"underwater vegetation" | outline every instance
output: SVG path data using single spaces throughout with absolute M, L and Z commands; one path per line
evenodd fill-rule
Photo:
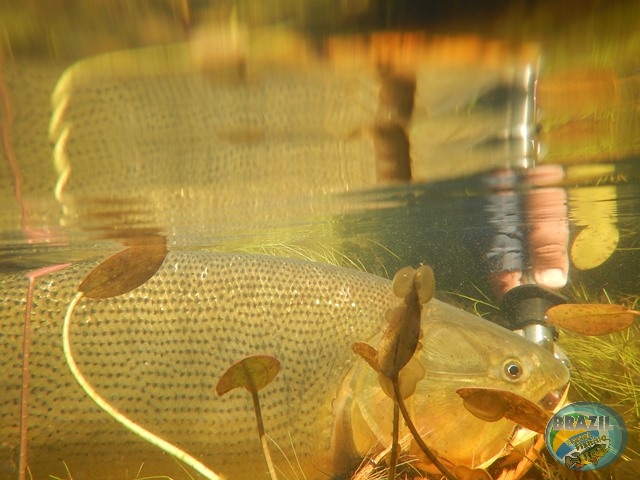
M 344 298 L 334 293 L 325 297 L 326 277 L 335 278 L 342 274 L 335 270 L 327 271 L 316 277 L 311 267 L 283 262 L 271 262 L 230 255 L 221 263 L 216 255 L 169 255 L 170 264 L 154 279 L 154 272 L 165 260 L 167 254 L 165 246 L 158 246 L 151 257 L 135 245 L 128 245 L 126 251 L 101 264 L 103 268 L 88 276 L 87 264 L 70 266 L 68 271 L 37 279 L 33 274 L 28 280 L 14 278 L 7 281 L 8 300 L 0 308 L 0 312 L 21 313 L 25 307 L 24 292 L 37 299 L 32 305 L 33 317 L 31 336 L 27 333 L 24 338 L 33 340 L 33 363 L 18 365 L 20 351 L 18 327 L 22 323 L 10 321 L 1 334 L 10 340 L 0 347 L 8 370 L 15 373 L 21 365 L 23 371 L 32 373 L 33 392 L 31 413 L 34 455 L 27 458 L 35 462 L 49 453 L 42 445 L 70 445 L 78 449 L 68 458 L 57 456 L 55 462 L 65 465 L 65 470 L 40 468 L 37 478 L 90 478 L 100 472 L 76 470 L 73 459 L 111 454 L 104 445 L 120 448 L 126 453 L 136 451 L 142 443 L 127 435 L 120 426 L 102 419 L 96 422 L 96 410 L 79 400 L 77 384 L 69 377 L 60 349 L 55 348 L 59 339 L 62 318 L 79 284 L 83 294 L 69 311 L 66 333 L 70 340 L 66 343 L 67 363 L 72 365 L 75 353 L 79 367 L 97 386 L 97 391 L 108 392 L 109 400 L 122 410 L 130 413 L 143 424 L 160 426 L 163 435 L 176 438 L 176 443 L 196 446 L 196 461 L 220 457 L 239 463 L 232 449 L 224 450 L 223 438 L 231 426 L 238 426 L 240 433 L 231 439 L 242 452 L 242 458 L 252 459 L 245 471 L 245 479 L 269 471 L 271 478 L 304 478 L 305 472 L 322 470 L 323 478 L 351 478 L 361 480 L 376 478 L 423 478 L 440 479 L 447 471 L 461 480 L 476 480 L 489 478 L 574 479 L 576 475 L 545 456 L 544 446 L 538 441 L 533 447 L 525 443 L 520 447 L 514 439 L 508 447 L 518 451 L 510 464 L 500 460 L 493 462 L 494 456 L 487 453 L 487 460 L 480 469 L 451 464 L 438 471 L 425 449 L 416 447 L 418 435 L 397 430 L 413 418 L 418 426 L 430 424 L 422 417 L 433 417 L 443 431 L 448 432 L 453 439 L 440 438 L 432 442 L 435 457 L 452 458 L 457 450 L 472 449 L 473 445 L 464 431 L 467 421 L 454 425 L 445 421 L 448 408 L 456 401 L 457 411 L 474 417 L 468 422 L 479 429 L 498 422 L 518 423 L 533 431 L 540 431 L 539 421 L 546 416 L 532 400 L 512 391 L 496 388 L 489 392 L 483 382 L 480 387 L 457 387 L 449 389 L 446 401 L 429 398 L 429 392 L 410 387 L 414 379 L 436 370 L 424 367 L 421 355 L 431 351 L 441 352 L 460 347 L 469 338 L 459 334 L 466 329 L 453 327 L 419 337 L 416 311 L 424 310 L 437 316 L 452 313 L 435 300 L 405 299 L 417 291 L 414 274 L 404 275 L 408 282 L 392 300 L 401 304 L 387 316 L 386 331 L 382 338 L 371 338 L 374 328 L 363 328 L 353 335 L 338 316 L 339 329 L 321 338 L 319 331 L 326 327 L 326 320 L 345 307 Z M 559 340 L 573 362 L 573 381 L 570 393 L 570 400 L 589 399 L 602 401 L 613 406 L 624 414 L 632 437 L 625 461 L 610 470 L 582 475 L 581 479 L 625 480 L 638 477 L 638 393 L 638 323 L 623 331 L 588 337 L 567 331 L 573 319 L 583 326 L 584 311 L 577 315 L 575 305 L 566 319 L 556 310 L 556 322 L 563 331 Z M 336 427 L 335 422 L 322 431 L 317 427 L 295 423 L 301 418 L 317 417 L 318 412 L 308 406 L 324 397 L 328 385 L 338 385 L 339 376 L 331 373 L 354 361 L 335 350 L 323 350 L 340 341 L 340 352 L 349 351 L 354 344 L 370 360 L 358 369 L 364 376 L 372 404 L 358 403 L 346 405 L 345 423 L 354 422 L 367 434 L 376 429 L 380 430 L 395 421 L 394 433 L 380 441 L 388 447 L 376 450 L 363 440 L 353 450 L 359 455 L 348 455 L 344 462 L 355 465 L 350 469 L 333 471 L 301 463 L 309 454 L 300 439 L 306 440 L 316 433 L 324 438 L 329 438 L 326 431 Z M 614 133 L 608 134 L 608 123 L 601 120 L 604 115 L 614 115 L 613 108 L 598 111 L 595 120 L 591 114 L 577 115 L 579 122 L 563 124 L 567 119 L 553 117 L 543 125 L 547 137 L 557 142 L 549 158 L 562 160 L 566 156 L 594 158 L 604 149 L 596 143 L 605 141 L 607 149 L 628 152 L 637 151 L 637 142 L 629 141 L 637 133 L 635 128 L 624 128 L 614 125 Z M 393 262 L 342 253 L 338 248 L 320 252 L 320 256 L 334 255 L 333 263 L 344 262 L 363 270 L 363 265 L 379 269 L 381 276 L 390 277 L 396 266 L 421 263 L 425 251 L 423 234 L 417 233 L 412 221 L 410 230 L 418 239 L 402 246 L 413 249 L 420 258 L 408 260 L 394 255 L 387 239 L 381 239 L 377 252 L 365 247 L 373 257 L 391 257 Z M 233 385 L 244 388 L 249 392 L 225 391 L 220 404 L 213 393 L 225 377 L 224 370 L 238 360 L 230 369 L 254 371 L 253 367 L 239 367 L 252 359 L 265 349 L 279 366 L 278 376 L 261 383 L 248 373 Z M 592 285 L 589 293 L 582 298 L 576 293 L 572 301 L 591 305 L 590 318 L 626 319 L 635 315 L 637 300 L 631 295 L 608 299 L 600 290 Z M 425 230 L 441 244 L 441 250 L 451 250 L 451 255 L 430 254 L 443 264 L 454 257 L 465 278 L 470 278 L 469 271 L 478 268 L 474 263 L 477 257 L 433 232 L 433 225 L 425 224 Z M 603 243 L 600 233 L 605 232 L 616 241 L 609 241 L 607 255 L 615 248 L 619 233 L 609 221 L 605 229 L 587 228 L 578 237 L 582 242 L 571 252 L 591 250 L 594 244 Z M 2 427 L 27 416 L 18 414 L 17 404 L 25 406 L 27 401 L 16 401 L 20 386 L 13 381 L 5 387 L 9 400 L 0 398 L 2 405 Z M 252 322 L 258 319 L 265 325 L 254 336 L 245 335 L 228 342 L 215 344 L 225 353 L 211 352 L 206 339 L 214 335 L 228 340 L 231 326 L 237 317 L 245 330 L 251 331 Z M 114 466 L 126 478 L 162 479 L 195 478 L 197 474 L 177 463 L 180 467 L 165 471 L 171 475 L 145 476 L 146 468 L 127 469 Z M 385 303 L 393 296 L 389 283 L 381 283 L 364 276 L 351 276 L 341 285 L 355 291 L 359 288 L 379 292 L 389 290 Z M 213 276 L 214 267 L 223 269 L 228 285 L 218 290 L 221 294 L 217 296 L 202 288 L 192 286 Z M 357 302 L 371 304 L 361 318 L 377 316 L 381 318 L 386 307 L 362 293 Z M 219 133 L 218 139 L 224 142 L 256 141 L 260 134 L 232 132 Z M 280 320 L 294 314 L 289 309 L 301 306 L 308 309 L 298 314 L 300 318 L 310 317 L 312 322 L 285 324 Z M 165 300 L 179 297 L 194 320 L 188 327 L 181 324 L 178 302 Z M 583 129 L 585 134 L 564 142 L 558 150 L 557 143 L 567 127 Z M 0 449 L 0 468 L 14 463 L 14 451 L 2 445 Z M 132 138 L 139 138 L 151 128 L 137 134 L 124 127 L 122 148 L 136 150 L 136 142 L 126 142 L 127 133 Z M 92 104 L 82 102 L 82 88 L 72 92 L 77 114 L 90 111 L 81 108 Z M 81 138 L 83 131 L 90 132 L 99 122 L 77 121 L 74 127 Z M 633 82 L 626 78 L 613 75 L 615 82 L 601 82 L 616 87 L 617 93 Z M 20 479 L 31 474 L 26 467 L 26 448 L 20 447 Z M 637 42 L 637 33 L 630 37 L 624 30 L 619 36 L 630 51 Z M 442 364 L 447 366 L 447 373 L 455 373 L 462 367 L 443 355 Z M 214 330 L 210 311 L 202 305 L 208 302 L 219 304 Z M 105 113 L 98 119 L 107 118 L 106 125 L 112 126 L 113 110 L 90 109 L 94 113 Z M 549 83 L 540 91 L 548 97 L 562 97 L 565 92 L 561 89 L 558 95 Z M 333 302 L 328 309 L 324 302 L 320 315 L 314 315 L 313 299 L 323 302 L 328 299 Z M 445 206 L 445 213 L 439 212 L 443 222 L 443 230 L 451 231 L 450 219 L 455 215 L 449 215 Z M 81 152 L 73 138 L 68 151 L 82 159 L 91 157 Z M 462 351 L 472 357 L 485 355 L 484 349 L 472 348 Z M 41 155 L 35 155 L 38 159 L 50 156 L 50 142 L 44 141 Z M 267 336 L 278 331 L 281 345 L 268 344 Z M 257 311 L 250 309 L 242 299 L 253 294 Z M 283 280 L 265 270 L 294 272 Z M 625 307 L 599 308 L 595 315 L 593 306 L 610 302 Z M 192 462 L 207 478 L 217 478 L 215 473 Z M 212 422 L 210 418 L 223 415 L 231 420 L 224 425 Z M 397 393 L 408 388 L 406 414 L 401 408 L 404 396 Z M 111 139 L 111 130 L 98 131 L 97 139 Z M 281 308 L 273 318 L 263 314 L 275 305 Z M 211 405 L 230 405 L 231 414 L 224 410 L 213 411 Z M 613 62 L 604 55 L 615 47 L 605 47 L 602 52 L 602 64 Z M 487 385 L 509 387 L 509 382 L 498 382 L 492 377 Z M 267 296 L 259 290 L 262 284 L 274 285 Z M 305 166 L 302 162 L 291 162 L 277 151 L 274 156 L 289 163 Z M 483 454 L 498 442 L 489 441 L 480 448 Z M 517 376 L 519 369 L 510 363 L 505 371 Z M 580 106 L 589 104 L 577 85 Z M 328 404 L 322 407 L 323 419 L 333 413 Z M 132 325 L 120 323 L 121 318 L 141 319 Z M 96 77 L 89 75 L 84 87 L 94 86 Z M 23 84 L 21 77 L 10 75 L 10 83 Z M 385 424 L 370 422 L 378 415 L 385 416 Z M 599 124 L 607 134 L 585 128 Z M 62 96 L 56 106 L 67 106 L 68 97 Z M 263 253 L 271 253 L 272 247 L 260 242 Z M 566 75 L 570 81 L 585 74 L 581 70 L 573 75 Z M 415 134 L 412 139 L 418 145 L 419 140 L 431 136 Z M 398 237 L 398 228 L 388 228 L 389 236 Z M 49 383 L 48 378 L 64 378 L 59 385 Z M 174 449 L 174 454 L 188 463 L 192 461 Z M 307 254 L 293 247 L 290 253 L 295 256 Z M 6 439 L 16 445 L 14 429 Z M 575 35 L 579 43 L 588 43 L 592 49 L 591 42 L 584 42 L 584 35 Z M 427 348 L 434 338 L 439 339 L 435 349 Z M 90 170 L 87 180 L 101 179 Z M 138 282 L 142 284 L 137 293 L 129 291 Z M 110 189 L 111 182 L 98 182 L 97 185 Z M 92 189 L 89 182 L 78 181 L 78 185 Z M 430 378 L 425 385 L 435 385 L 440 380 Z M 325 170 L 327 157 L 322 156 L 320 167 Z M 188 10 L 188 2 L 178 2 L 184 11 Z M 107 156 L 114 164 L 121 155 Z M 590 203 L 586 216 L 593 216 L 593 207 Z M 67 120 L 73 120 L 74 109 L 70 108 Z M 56 133 L 64 133 L 58 140 L 66 140 L 65 128 Z M 475 304 L 481 307 L 490 300 L 483 299 Z M 614 11 L 626 16 L 627 10 L 621 8 Z M 104 438 L 104 443 L 97 448 L 94 442 Z M 430 399 L 417 406 L 419 397 Z M 110 345 L 102 345 L 100 337 L 106 338 Z M 175 343 L 166 343 L 167 337 L 175 337 Z M 23 429 L 21 437 L 25 446 L 27 437 Z M 57 353 L 53 361 L 44 354 Z M 109 361 L 115 370 L 104 370 Z M 440 265 L 435 264 L 436 271 L 444 275 Z M 48 90 L 44 103 L 49 111 Z M 72 417 L 79 423 L 63 423 Z M 173 392 L 172 385 L 178 387 L 174 396 L 166 392 Z M 16 138 L 21 137 L 24 130 L 17 130 Z M 276 465 L 270 466 L 269 457 L 273 457 Z M 273 196 L 273 189 L 268 187 L 268 197 Z M 130 385 L 137 385 L 138 389 L 132 393 Z M 638 113 L 632 108 L 628 109 L 634 117 Z M 278 170 L 276 184 L 282 183 Z M 615 95 L 626 100 L 629 94 Z M 406 213 L 414 221 L 414 211 Z M 282 250 L 282 245 L 276 245 L 272 250 Z M 567 56 L 574 60 L 573 52 L 567 52 Z M 591 266 L 588 262 L 578 264 L 583 267 Z M 478 374 L 464 371 L 467 377 Z M 21 386 L 24 392 L 28 375 Z M 431 151 L 413 147 L 413 151 Z M 199 106 L 202 100 L 199 96 L 195 106 Z M 210 214 L 208 204 L 202 209 Z M 638 288 L 626 290 L 637 294 Z M 602 79 L 609 74 L 608 70 L 602 73 Z M 314 386 L 305 398 L 309 385 Z M 283 330 L 288 330 L 287 336 L 280 335 Z M 284 457 L 289 463 L 277 462 Z M 182 275 L 186 270 L 194 275 Z M 116 301 L 104 296 L 116 296 Z M 99 98 L 108 93 L 107 87 Z M 24 141 L 28 146 L 36 142 Z M 12 470 L 7 473 L 14 480 Z M 310 325 L 320 326 L 315 331 Z M 400 348 L 404 341 L 409 346 Z M 438 161 L 447 170 L 451 168 Z M 192 206 L 201 206 L 196 200 Z M 236 262 L 231 268 L 227 262 Z M 407 386 L 407 377 L 413 380 Z M 69 469 L 63 462 L 69 460 Z M 78 46 L 86 43 L 74 41 Z M 357 143 L 367 146 L 367 141 Z M 171 268 L 181 273 L 173 274 Z M 28 322 L 24 328 L 29 333 Z M 297 301 L 306 295 L 311 297 Z M 597 333 L 603 333 L 597 325 Z M 265 367 L 272 372 L 276 368 Z M 395 434 L 396 440 L 388 440 Z M 143 452 L 155 451 L 155 447 Z M 55 143 L 60 147 L 64 141 Z M 188 158 L 182 154 L 175 157 Z M 299 363 L 305 368 L 297 369 Z M 103 152 L 98 147 L 94 152 Z M 156 368 L 158 375 L 151 373 Z M 259 264 L 266 268 L 255 268 Z M 406 366 L 399 367 L 406 360 Z M 5 441 L 4 433 L 0 440 Z
M 381 338 L 361 350 L 368 361 L 355 369 L 343 389 L 355 388 L 358 394 L 347 393 L 335 401 L 343 403 L 333 426 L 335 443 L 328 464 L 342 470 L 345 461 L 358 461 L 358 455 L 373 454 L 376 443 L 387 443 L 386 436 L 370 435 L 378 430 L 383 431 L 396 410 L 395 433 L 397 440 L 390 443 L 392 452 L 389 466 L 396 464 L 399 472 L 403 472 L 403 465 L 411 464 L 415 473 L 425 476 L 432 467 L 450 472 L 448 478 L 489 478 L 480 463 L 490 465 L 507 447 L 502 440 L 515 425 L 502 417 L 526 423 L 514 416 L 514 411 L 528 409 L 550 390 L 564 388 L 568 379 L 565 369 L 547 353 L 520 337 L 489 323 L 484 322 L 431 298 L 434 288 L 433 274 L 428 267 L 401 271 L 393 284 L 375 277 L 324 266 L 274 258 L 225 254 L 188 254 L 168 253 L 162 243 L 155 243 L 146 252 L 144 247 L 134 244 L 106 259 L 87 274 L 86 267 L 76 272 L 73 266 L 54 275 L 68 275 L 79 280 L 63 295 L 74 299 L 69 303 L 66 299 L 58 306 L 66 312 L 62 325 L 63 347 L 67 366 L 86 394 L 121 425 L 141 436 L 148 442 L 168 452 L 210 480 L 219 477 L 197 459 L 140 426 L 151 421 L 135 408 L 144 404 L 128 391 L 132 403 L 128 406 L 109 383 L 110 375 L 101 380 L 100 370 L 91 358 L 109 362 L 116 343 L 100 334 L 107 347 L 98 357 L 87 356 L 80 339 L 85 337 L 84 329 L 91 326 L 109 327 L 105 323 L 114 312 L 126 314 L 119 302 L 128 298 L 139 302 L 141 298 L 151 298 L 161 284 L 154 284 L 167 273 L 187 268 L 188 262 L 218 259 L 240 269 L 234 274 L 242 277 L 257 265 L 269 266 L 271 270 L 292 267 L 291 273 L 312 272 L 326 272 L 332 278 L 356 275 L 357 282 L 340 287 L 362 285 L 366 294 L 373 292 L 380 298 L 363 297 L 362 305 L 377 303 L 366 317 L 384 312 L 379 306 L 401 303 L 399 307 L 390 309 L 387 314 L 387 327 Z M 245 414 L 251 412 L 251 402 L 229 391 L 234 387 L 243 386 L 252 394 L 254 411 L 260 425 L 262 416 L 266 421 L 263 426 L 258 426 L 259 438 L 254 440 L 259 449 L 244 450 L 241 458 L 251 458 L 249 470 L 254 472 L 258 452 L 268 452 L 266 436 L 273 439 L 282 447 L 285 432 L 296 443 L 284 454 L 290 459 L 298 457 L 303 459 L 299 471 L 309 478 L 310 466 L 304 460 L 311 452 L 296 437 L 318 435 L 316 422 L 304 423 L 304 428 L 296 427 L 308 417 L 314 418 L 317 414 L 291 396 L 291 389 L 283 388 L 282 377 L 291 379 L 293 365 L 284 351 L 268 357 L 267 365 L 259 362 L 257 367 L 246 368 L 247 362 L 253 361 L 256 348 L 249 345 L 244 353 L 238 350 L 233 356 L 246 357 L 227 374 L 216 368 L 209 370 L 218 383 L 218 393 L 231 398 L 213 415 L 225 420 L 216 433 L 209 433 L 214 451 L 208 458 L 218 459 L 217 465 L 229 469 L 216 455 L 228 441 L 223 439 L 241 417 L 243 426 L 251 423 Z M 463 365 L 452 365 L 449 356 L 443 355 L 445 345 L 450 345 L 453 337 L 458 349 L 468 349 L 470 359 L 476 353 L 472 363 L 457 375 L 451 375 L 451 368 L 461 369 Z M 505 343 L 506 359 L 498 359 L 496 378 L 491 371 L 493 361 L 487 362 L 484 353 L 490 344 L 493 350 L 496 343 Z M 348 348 L 375 332 L 379 322 L 374 322 L 371 328 L 361 329 L 341 342 Z M 314 389 L 309 402 L 318 406 L 317 394 L 328 386 L 314 381 L 310 384 L 300 383 L 298 389 L 307 396 Z M 41 385 L 38 350 L 34 347 L 31 366 L 33 387 Z M 468 445 L 461 445 L 456 431 L 469 431 L 473 444 L 482 446 L 469 457 Z M 126 356 L 137 356 L 136 351 L 150 340 L 139 330 L 137 342 L 127 343 L 133 349 Z M 197 292 L 187 288 L 183 280 L 172 277 L 180 292 L 202 295 L 204 291 Z M 279 346 L 304 346 L 303 336 L 293 341 L 285 339 Z M 289 280 L 276 277 L 266 284 L 282 288 Z M 398 410 L 409 427 L 410 434 L 400 432 Z M 238 283 L 235 289 L 241 292 L 264 274 L 260 273 L 253 281 Z M 499 396 L 502 407 L 487 412 L 487 397 L 492 405 Z M 283 467 L 280 461 L 268 469 L 273 479 Z M 437 449 L 437 454 L 429 454 L 429 449 L 421 444 L 422 436 Z M 41 332 L 34 330 L 32 337 L 35 347 L 42 345 Z M 271 374 L 258 380 L 246 371 L 257 370 Z M 100 389 L 116 400 L 117 408 L 99 395 Z M 209 270 L 198 266 L 193 278 L 199 278 Z M 260 406 L 257 392 L 265 389 L 265 404 Z M 253 444 L 242 428 L 240 437 L 248 446 Z M 474 379 L 475 389 L 459 389 L 468 384 L 466 378 Z M 339 341 L 329 330 L 328 346 Z M 201 435 L 192 422 L 186 429 L 196 435 Z M 273 423 L 278 416 L 285 416 L 285 426 Z M 199 421 L 189 411 L 185 411 L 182 418 Z M 133 421 L 127 417 L 127 410 L 143 420 Z M 69 394 L 77 396 L 76 386 L 68 384 Z M 197 405 L 213 400 L 193 399 L 192 404 Z M 40 302 L 43 290 L 36 290 L 34 298 Z M 241 315 L 229 317 L 229 321 L 242 322 Z M 538 368 L 529 363 L 529 357 L 537 358 Z M 34 304 L 33 313 L 38 316 L 44 313 Z M 80 448 L 91 448 L 88 436 Z M 81 322 L 72 318 L 79 315 L 90 320 Z M 378 463 L 383 466 L 388 460 L 384 455 Z M 17 308 L 7 312 L 18 312 L 23 305 L 20 301 Z M 236 417 L 230 415 L 231 409 L 239 409 Z M 171 415 L 176 418 L 179 413 L 174 406 Z M 92 315 L 89 307 L 95 302 L 96 309 Z M 163 363 L 161 358 L 153 361 L 158 367 Z M 182 405 L 189 400 L 179 400 L 173 405 Z M 37 433 L 39 428 L 35 423 L 30 430 Z M 360 471 L 355 474 L 366 479 L 366 473 Z M 142 296 L 137 299 L 129 297 L 136 292 Z M 301 374 L 308 377 L 310 370 L 301 370 Z M 280 377 L 276 375 L 280 362 L 282 366 Z M 279 394 L 283 403 L 273 403 Z M 95 389 L 87 379 L 98 382 Z M 463 398 L 456 402 L 456 390 Z M 155 327 L 150 323 L 146 328 L 152 332 Z M 295 324 L 289 324 L 284 330 L 295 328 Z M 155 420 L 160 430 L 164 422 Z M 14 287 L 10 283 L 5 285 L 11 292 Z M 230 356 L 221 355 L 226 364 Z M 100 348 L 97 343 L 91 343 L 93 349 Z M 203 421 L 202 434 L 208 430 Z M 238 447 L 231 446 L 228 456 Z M 223 290 L 216 290 L 216 295 L 223 295 Z M 32 398 L 37 408 L 38 396 Z M 77 418 L 87 418 L 88 411 Z M 165 430 L 175 438 L 175 431 Z M 354 305 L 361 302 L 353 296 Z M 445 437 L 432 437 L 437 432 Z M 147 381 L 146 388 L 154 388 Z M 216 349 L 225 349 L 223 343 Z M 412 420 L 418 425 L 411 428 Z M 334 381 L 342 379 L 340 373 Z M 511 408 L 517 404 L 524 408 Z M 67 428 L 62 424 L 54 428 Z M 390 477 L 396 477 L 391 469 Z M 34 415 L 39 415 L 36 407 Z
M 612 407 L 624 417 L 629 433 L 630 442 L 627 448 L 627 458 L 640 459 L 640 328 L 637 322 L 630 327 L 622 331 L 594 337 L 586 337 L 575 333 L 565 332 L 560 339 L 560 344 L 572 360 L 572 390 L 570 398 L 604 403 Z

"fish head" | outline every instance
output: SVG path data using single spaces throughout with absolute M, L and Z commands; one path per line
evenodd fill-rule
M 400 373 L 400 383 L 408 382 L 413 393 L 405 400 L 413 421 L 425 442 L 444 460 L 453 465 L 462 465 L 472 468 L 485 468 L 505 452 L 509 442 L 513 442 L 517 424 L 504 418 L 491 421 L 482 420 L 466 409 L 456 390 L 467 387 L 506 390 L 526 399 L 547 411 L 552 411 L 559 407 L 564 399 L 569 380 L 569 372 L 565 365 L 551 353 L 521 336 L 488 321 L 439 301 L 433 300 L 424 306 L 422 314 L 422 346 Z M 379 374 L 363 361 L 358 361 L 344 381 L 336 406 L 343 411 L 335 412 L 334 437 L 343 439 L 342 448 L 361 456 L 373 454 L 378 449 L 387 447 L 391 442 L 393 403 L 389 395 L 381 389 Z M 411 437 L 407 431 L 401 431 L 401 446 L 413 449 Z M 369 343 L 377 346 L 377 337 Z
M 569 383 L 569 372 L 565 365 L 550 352 L 519 335 L 502 327 L 441 302 L 430 302 L 423 310 L 423 347 L 414 357 L 424 365 L 426 372 L 425 381 L 419 382 L 416 392 L 418 399 L 430 397 L 429 391 L 440 391 L 444 394 L 465 387 L 493 389 L 511 392 L 535 404 L 546 411 L 554 411 L 562 402 Z
M 595 445 L 594 445 L 593 449 L 590 453 L 591 457 L 596 457 L 594 458 L 600 459 L 606 455 L 610 449 L 611 448 L 610 444 L 600 443 Z

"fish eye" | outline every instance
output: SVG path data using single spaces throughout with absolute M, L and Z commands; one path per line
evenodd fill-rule
M 513 359 L 509 359 L 504 363 L 503 370 L 504 377 L 508 380 L 517 380 L 524 374 L 524 369 L 521 363 Z

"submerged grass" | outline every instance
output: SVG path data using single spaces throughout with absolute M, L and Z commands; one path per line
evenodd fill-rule
M 626 331 L 600 336 L 588 336 L 562 331 L 558 343 L 572 361 L 572 380 L 569 401 L 597 401 L 609 405 L 622 415 L 628 427 L 630 440 L 624 459 L 640 460 L 640 322 L 636 323 Z M 364 271 L 368 270 L 360 260 L 344 253 L 344 249 L 336 246 L 320 246 L 316 243 L 310 244 L 302 237 L 296 241 L 242 248 L 245 253 L 259 253 L 291 257 L 349 267 Z M 607 303 L 624 305 L 636 311 L 640 306 L 640 296 L 631 294 L 612 294 L 604 289 L 597 289 L 576 281 L 567 288 L 572 303 Z M 457 298 L 463 307 L 477 315 L 489 319 L 499 314 L 499 308 L 489 295 L 476 286 L 476 293 L 445 292 L 451 296 Z M 566 480 L 575 478 L 574 474 L 546 455 L 544 448 L 525 478 L 532 480 Z M 360 480 L 388 478 L 384 460 L 373 468 L 371 460 L 364 460 L 358 471 L 349 477 L 341 477 L 342 480 Z M 414 479 L 433 477 L 421 473 L 413 467 L 411 458 L 403 456 L 400 470 L 396 477 Z M 193 476 L 181 465 L 185 473 L 184 479 L 161 475 L 141 477 L 142 465 L 133 478 L 128 475 L 122 477 L 134 480 L 194 480 Z M 609 469 L 583 473 L 583 480 L 613 479 Z M 288 465 L 296 479 L 304 479 L 304 473 L 297 458 L 293 458 Z M 363 249 L 373 250 L 399 258 L 382 244 L 371 245 L 369 240 L 367 247 L 359 245 Z M 75 480 L 67 467 L 67 478 L 48 476 L 52 480 Z
M 563 331 L 558 342 L 572 361 L 572 389 L 570 393 L 570 401 L 596 401 L 609 405 L 622 415 L 629 430 L 630 441 L 625 455 L 625 459 L 640 459 L 640 324 L 637 322 L 626 331 L 600 336 L 586 336 Z M 590 292 L 582 285 L 574 286 L 571 291 L 576 302 L 585 303 L 605 302 L 623 304 L 635 309 L 640 303 L 640 296 L 620 295 L 615 298 L 606 291 Z M 527 475 L 527 479 L 566 480 L 572 478 L 572 474 L 554 461 L 546 457 L 544 451 Z M 489 312 L 489 316 L 499 309 L 488 297 L 480 292 L 478 298 L 467 295 L 455 295 L 468 303 L 469 309 L 484 316 Z M 386 478 L 386 470 L 383 463 L 375 468 L 368 467 L 365 471 L 356 472 L 352 478 L 359 480 Z M 422 476 L 413 468 L 401 470 L 396 478 L 431 478 Z M 142 465 L 133 480 L 181 480 L 166 476 L 140 477 Z M 607 470 L 590 472 L 584 479 L 609 478 Z M 50 480 L 74 480 L 68 469 L 68 478 L 50 476 Z M 296 470 L 293 465 L 299 466 L 297 459 L 293 459 L 290 465 L 292 472 Z M 194 480 L 190 473 L 185 470 L 186 478 Z M 409 466 L 411 462 L 405 458 L 405 465 Z
M 304 235 L 272 243 L 264 242 L 257 244 L 248 244 L 244 242 L 240 244 L 232 243 L 216 246 L 216 251 L 222 251 L 294 258 L 364 271 L 388 278 L 390 278 L 390 274 L 385 267 L 381 255 L 394 258 L 400 262 L 400 257 L 384 245 L 372 239 L 363 239 L 351 240 L 345 244 L 333 242 L 318 242 L 317 239 L 311 240 Z M 361 259 L 355 252 L 367 252 L 367 259 Z

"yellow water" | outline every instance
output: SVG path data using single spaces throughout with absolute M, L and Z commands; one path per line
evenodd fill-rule
M 496 93 L 530 66 L 537 72 L 538 165 L 560 165 L 566 176 L 541 188 L 560 188 L 566 194 L 561 206 L 568 222 L 569 284 L 562 292 L 575 300 L 634 304 L 639 290 L 638 224 L 639 186 L 640 5 L 636 2 L 536 2 L 532 3 L 480 2 L 478 9 L 367 0 L 350 2 L 278 1 L 267 7 L 260 1 L 216 2 L 179 0 L 86 2 L 70 0 L 0 1 L 0 271 L 8 272 L 86 258 L 129 239 L 161 234 L 173 249 L 257 251 L 338 263 L 389 276 L 400 266 L 425 262 L 434 266 L 441 289 L 496 304 L 483 261 L 492 218 L 486 207 L 503 195 L 488 187 L 496 169 L 509 166 L 511 153 L 500 141 L 486 149 L 471 148 L 502 133 L 510 115 Z M 638 459 L 638 328 L 607 340 L 572 339 L 563 342 L 580 370 L 574 396 L 600 400 L 624 411 L 632 434 L 629 456 Z M 537 188 L 518 179 L 507 187 L 518 200 Z M 452 297 L 491 316 L 497 313 L 490 307 Z M 403 106 L 406 93 L 414 92 L 410 116 Z M 599 372 L 594 359 L 608 357 L 607 371 Z M 624 380 L 611 383 L 606 375 L 623 372 Z M 412 159 L 410 178 L 402 169 L 402 161 Z M 514 223 L 526 231 L 530 226 L 524 216 Z

